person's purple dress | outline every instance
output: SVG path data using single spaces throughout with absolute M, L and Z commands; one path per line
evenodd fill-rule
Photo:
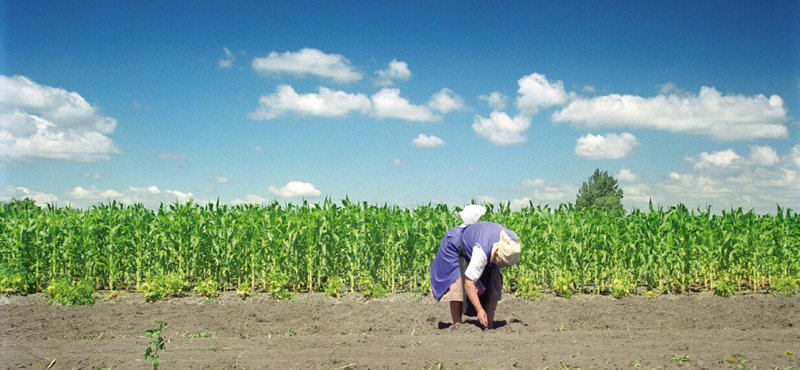
M 501 231 L 505 231 L 512 240 L 518 241 L 517 235 L 512 231 L 497 223 L 489 222 L 478 222 L 465 227 L 457 226 L 450 229 L 442 239 L 439 249 L 430 269 L 431 288 L 437 301 L 460 276 L 459 259 L 459 248 L 463 243 L 467 256 L 471 257 L 475 245 L 479 245 L 489 260 L 493 245 L 499 241 Z

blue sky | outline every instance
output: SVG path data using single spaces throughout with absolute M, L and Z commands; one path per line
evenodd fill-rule
M 40 202 L 84 208 L 111 199 L 151 206 L 194 198 L 196 202 L 250 203 L 352 200 L 412 206 L 431 203 L 510 202 L 513 208 L 534 204 L 574 203 L 578 187 L 599 167 L 620 181 L 626 209 L 681 204 L 722 210 L 734 206 L 774 214 L 776 204 L 800 210 L 800 5 L 795 1 L 539 2 L 386 2 L 364 1 L 176 2 L 2 1 L 0 15 L 0 200 L 30 197 Z

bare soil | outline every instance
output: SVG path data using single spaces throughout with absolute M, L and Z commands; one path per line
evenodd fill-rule
M 299 294 L 294 301 L 278 301 L 261 294 L 243 300 L 229 292 L 212 301 L 196 296 L 146 303 L 140 294 L 126 293 L 105 302 L 101 293 L 93 306 L 48 305 L 46 295 L 0 297 L 0 369 L 148 369 L 153 365 L 142 357 L 151 339 L 143 335 L 158 319 L 169 324 L 163 333 L 166 351 L 161 354 L 160 368 L 173 369 L 475 369 L 575 369 L 683 369 L 800 369 L 800 294 L 789 298 L 766 294 L 743 294 L 728 298 L 715 297 L 709 293 L 649 297 L 631 296 L 620 299 L 595 295 L 576 295 L 568 299 L 550 296 L 532 302 L 506 294 L 499 305 L 494 330 L 482 330 L 474 320 L 451 328 L 448 307 L 426 295 L 394 294 L 369 301 L 354 293 L 337 299 L 321 294 Z

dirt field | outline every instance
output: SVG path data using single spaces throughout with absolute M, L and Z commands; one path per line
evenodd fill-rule
M 243 301 L 230 292 L 213 301 L 193 296 L 147 304 L 140 294 L 124 293 L 120 297 L 88 306 L 47 305 L 45 295 L 0 297 L 0 367 L 4 369 L 93 369 L 98 368 L 131 369 L 153 368 L 150 362 L 142 358 L 150 339 L 143 335 L 159 319 L 169 324 L 162 336 L 168 341 L 159 367 L 169 369 L 385 369 L 461 369 L 559 369 L 563 368 L 602 369 L 704 368 L 723 369 L 800 369 L 800 295 L 787 298 L 764 294 L 749 294 L 720 299 L 709 294 L 647 297 L 633 296 L 618 300 L 607 296 L 577 295 L 567 299 L 550 296 L 533 302 L 505 295 L 495 318 L 498 329 L 483 332 L 474 321 L 451 328 L 448 307 L 429 298 L 401 293 L 367 301 L 356 294 L 334 299 L 321 294 L 299 294 L 293 302 L 280 302 L 259 294 Z

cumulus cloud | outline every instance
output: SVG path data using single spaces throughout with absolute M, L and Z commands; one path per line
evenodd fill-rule
M 433 121 L 438 120 L 441 118 L 432 112 L 428 107 L 424 106 L 414 105 L 404 98 L 400 97 L 400 90 L 392 88 L 383 88 L 371 97 L 372 103 L 372 115 L 377 118 L 394 118 L 412 121 Z
M 48 86 L 40 85 L 23 76 L 6 77 L 0 75 L 0 159 L 11 161 L 46 160 L 56 160 L 80 162 L 92 162 L 109 160 L 112 154 L 116 154 L 121 152 L 107 135 L 113 133 L 118 122 L 114 119 L 100 114 L 99 109 L 91 105 L 78 93 Z
M 800 145 L 797 145 L 792 148 L 790 152 L 787 156 L 787 162 L 792 163 L 793 163 L 796 168 L 800 169 Z
M 408 81 L 412 75 L 411 71 L 410 71 L 406 62 L 398 61 L 395 58 L 389 65 L 386 70 L 379 70 L 375 72 L 377 76 L 377 84 L 383 86 L 392 86 L 395 81 Z
M 565 90 L 562 81 L 557 81 L 551 84 L 544 75 L 534 73 L 518 80 L 519 87 L 518 92 L 519 96 L 517 97 L 516 104 L 519 111 L 524 114 L 534 115 L 538 113 L 539 109 L 566 103 L 569 99 L 569 95 Z
M 433 96 L 427 106 L 411 104 L 408 100 L 400 96 L 400 90 L 395 88 L 384 88 L 370 97 L 360 93 L 348 93 L 319 86 L 317 93 L 299 94 L 289 85 L 279 85 L 273 94 L 262 96 L 259 100 L 259 107 L 248 115 L 252 120 L 270 120 L 288 115 L 328 117 L 344 117 L 353 112 L 358 112 L 362 114 L 381 119 L 386 118 L 425 122 L 430 121 L 436 121 L 442 119 L 433 110 L 445 113 L 455 110 L 464 108 L 463 98 L 446 88 Z
M 327 54 L 317 49 L 305 48 L 297 52 L 287 52 L 283 53 L 271 52 L 267 57 L 255 58 L 252 63 L 253 69 L 259 72 L 267 74 L 274 73 L 287 73 L 301 76 L 309 74 L 331 79 L 338 82 L 352 82 L 362 79 L 362 74 L 354 69 L 350 64 L 349 60 L 343 56 L 338 54 Z
M 175 164 L 179 167 L 183 167 L 184 161 L 188 160 L 188 159 L 187 155 L 164 152 L 159 155 L 159 159 L 163 160 L 164 161 L 168 161 L 175 162 Z
M 654 189 L 660 193 L 671 205 L 679 202 L 703 206 L 707 204 L 715 206 L 719 210 L 730 206 L 750 208 L 755 208 L 762 212 L 773 212 L 776 204 L 793 207 L 800 202 L 800 167 L 792 154 L 800 150 L 798 144 L 781 157 L 769 146 L 751 147 L 750 158 L 745 158 L 731 149 L 711 153 L 703 152 L 695 156 L 687 157 L 687 161 L 693 164 L 691 172 L 673 172 L 659 182 Z
M 718 141 L 752 140 L 757 139 L 780 139 L 788 137 L 788 128 L 783 124 L 789 121 L 782 97 L 775 95 L 770 96 L 758 95 L 749 97 L 741 95 L 723 95 L 712 87 L 702 87 L 698 95 L 679 92 L 664 94 L 649 98 L 639 96 L 614 94 L 590 98 L 575 98 L 561 110 L 552 115 L 553 122 L 563 122 L 588 129 L 615 128 L 644 128 L 668 131 L 673 133 L 707 135 Z M 670 87 L 664 91 L 673 91 L 675 87 Z
M 393 164 L 398 165 L 406 165 L 407 163 L 408 162 L 400 159 L 395 159 L 393 162 Z
M 530 180 L 525 180 L 522 182 L 522 186 L 528 187 L 537 186 L 542 186 L 546 185 L 546 181 L 540 178 L 536 178 L 538 179 Z
M 89 178 L 92 179 L 100 179 L 101 177 L 98 172 L 91 173 L 93 172 L 84 172 L 83 177 Z
M 539 204 L 562 203 L 567 202 L 567 198 L 574 190 L 572 186 L 562 184 L 552 183 L 540 178 L 532 180 L 526 180 L 522 182 L 522 186 L 528 188 L 533 188 L 527 191 L 528 195 L 521 199 L 516 200 L 516 204 L 523 206 L 528 206 L 528 202 L 530 201 L 534 204 Z M 513 200 L 511 205 L 515 204 Z
M 479 100 L 486 101 L 489 106 L 494 110 L 501 111 L 506 108 L 508 97 L 500 92 L 493 92 L 488 95 L 479 95 Z
M 225 177 L 216 177 L 214 178 L 213 178 L 209 181 L 216 183 L 231 183 L 231 180 Z
M 739 167 L 743 160 L 743 158 L 731 149 L 723 151 L 719 151 L 711 153 L 703 152 L 694 157 L 686 157 L 687 161 L 693 163 L 695 170 L 713 169 L 719 169 L 733 167 Z
M 352 94 L 341 91 L 337 91 L 322 87 L 318 88 L 318 93 L 298 94 L 290 85 L 279 85 L 276 92 L 270 95 L 262 96 L 259 100 L 259 108 L 255 111 L 250 113 L 250 118 L 256 120 L 268 120 L 278 118 L 290 113 L 303 116 L 307 115 L 327 117 L 343 117 L 354 111 L 367 112 L 370 107 L 370 99 L 364 94 Z
M 624 168 L 620 170 L 620 172 L 616 175 L 616 179 L 620 181 L 621 182 L 633 182 L 637 180 L 637 175 L 633 174 L 630 169 Z
M 298 198 L 307 197 L 311 198 L 315 197 L 319 197 L 322 193 L 311 184 L 297 181 L 292 181 L 280 188 L 273 186 L 268 187 L 269 192 L 277 196 L 284 198 Z
M 41 192 L 18 186 L 6 185 L 0 189 L 0 201 L 5 202 L 11 201 L 13 199 L 22 200 L 26 198 L 29 198 L 35 201 L 38 206 L 43 207 L 49 204 L 57 205 L 59 199 L 56 195 Z
M 596 160 L 603 159 L 621 159 L 628 155 L 638 143 L 635 136 L 629 133 L 623 133 L 619 135 L 615 134 L 599 135 L 595 135 L 589 134 L 577 139 L 577 144 L 574 150 L 579 157 Z
M 102 204 L 106 204 L 111 201 L 115 200 L 126 205 L 141 203 L 146 207 L 153 209 L 162 204 L 184 203 L 193 198 L 192 192 L 183 192 L 175 190 L 161 190 L 154 185 L 146 188 L 130 187 L 123 189 L 101 189 L 95 186 L 86 188 L 79 186 L 75 187 L 71 190 L 64 193 L 61 199 L 53 195 L 45 195 L 24 188 L 18 187 L 18 193 L 24 193 L 37 194 L 37 196 L 32 198 L 40 205 L 47 203 L 56 203 L 65 202 L 57 205 L 61 206 L 66 205 L 77 208 L 86 209 L 92 206 Z M 195 200 L 199 205 L 200 201 Z
M 435 111 L 446 114 L 452 111 L 465 109 L 465 103 L 463 98 L 448 88 L 444 88 L 437 93 L 434 94 L 428 104 L 428 107 Z
M 422 148 L 433 148 L 445 145 L 445 142 L 441 139 L 435 136 L 431 135 L 432 136 L 427 136 L 423 134 L 419 134 L 419 136 L 413 140 L 412 139 L 411 145 Z
M 750 160 L 753 164 L 761 166 L 772 166 L 777 164 L 780 160 L 776 150 L 768 146 L 751 146 Z
M 478 136 L 488 139 L 493 143 L 499 145 L 507 145 L 524 142 L 528 139 L 523 135 L 527 131 L 531 124 L 531 119 L 524 116 L 510 117 L 504 112 L 493 111 L 488 119 L 478 115 L 471 126 Z
M 233 54 L 225 47 L 222 48 L 225 54 L 225 56 L 218 59 L 218 64 L 219 68 L 231 68 L 235 60 L 235 58 Z
M 261 205 L 270 203 L 270 200 L 268 198 L 264 198 L 258 195 L 254 194 L 249 194 L 243 199 L 238 199 L 240 198 L 234 199 L 230 204 L 234 206 L 245 204 Z

